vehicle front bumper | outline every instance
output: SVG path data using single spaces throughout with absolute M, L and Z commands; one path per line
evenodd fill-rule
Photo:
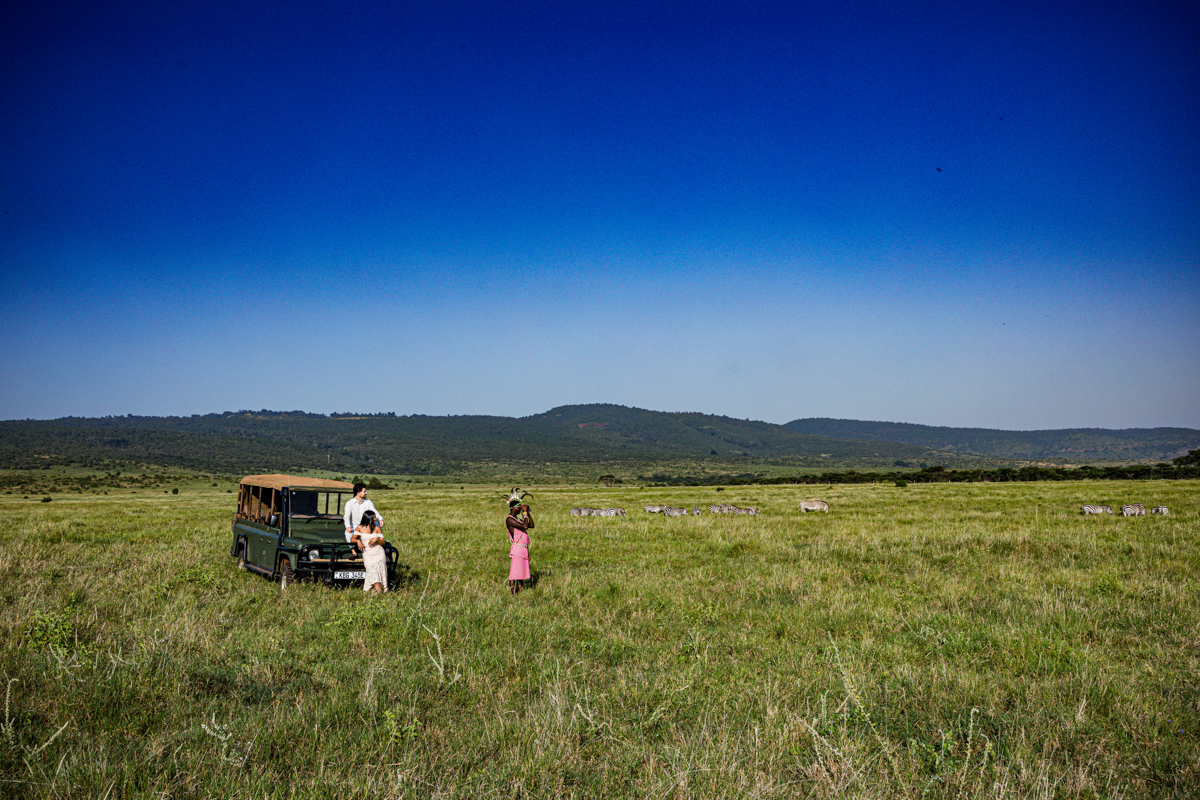
M 328 584 L 362 582 L 365 577 L 365 568 L 361 555 L 348 544 L 324 545 L 312 545 L 302 548 L 297 552 L 294 570 L 296 577 L 302 580 L 319 580 Z M 393 546 L 386 545 L 387 569 L 390 583 L 394 579 L 398 558 L 398 553 Z

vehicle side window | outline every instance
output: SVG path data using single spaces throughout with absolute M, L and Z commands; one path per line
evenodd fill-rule
M 269 524 L 271 516 L 281 514 L 282 500 L 280 493 L 272 488 L 242 485 L 239 492 L 239 503 L 237 517 L 265 524 Z
M 293 516 L 316 516 L 318 512 L 317 492 L 291 492 L 291 512 Z
M 239 489 L 238 511 L 237 514 L 239 518 L 246 519 L 251 519 L 253 511 L 251 503 L 251 487 L 242 484 Z

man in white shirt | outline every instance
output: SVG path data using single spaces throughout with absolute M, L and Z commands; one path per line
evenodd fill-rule
M 371 501 L 366 497 L 367 491 L 365 484 L 357 483 L 353 486 L 354 497 L 346 503 L 344 513 L 345 533 L 346 541 L 350 542 L 354 529 L 358 526 L 365 511 L 370 510 L 375 513 L 376 522 L 382 529 L 383 519 Z

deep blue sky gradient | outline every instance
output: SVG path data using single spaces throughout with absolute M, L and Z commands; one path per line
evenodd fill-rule
M 777 421 L 823 416 L 1001 428 L 1200 426 L 1200 10 L 1177 3 L 486 3 L 100 4 L 19 2 L 0 12 L 0 266 L 5 345 L 0 353 L 0 418 L 195 413 L 252 408 L 526 416 L 563 403 L 604 402 Z

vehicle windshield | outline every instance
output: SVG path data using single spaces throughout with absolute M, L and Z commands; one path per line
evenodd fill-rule
M 342 514 L 342 504 L 343 494 L 348 501 L 350 492 L 302 491 L 291 491 L 290 513 L 292 517 L 307 518 L 340 518 Z

